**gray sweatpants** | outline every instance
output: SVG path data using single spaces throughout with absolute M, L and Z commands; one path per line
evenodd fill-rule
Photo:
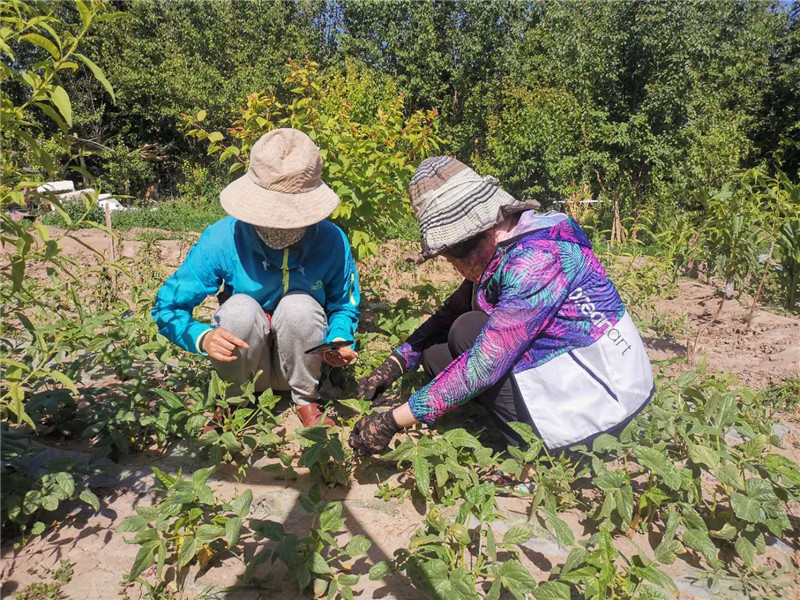
M 323 343 L 327 329 L 327 317 L 321 305 L 308 294 L 298 291 L 289 293 L 282 298 L 272 316 L 271 321 L 257 301 L 244 294 L 235 294 L 222 304 L 212 318 L 212 324 L 230 331 L 249 345 L 248 349 L 237 349 L 237 360 L 230 362 L 221 362 L 211 358 L 211 364 L 222 379 L 231 383 L 231 393 L 237 394 L 242 384 L 251 380 L 256 372 L 263 371 L 256 384 L 256 391 L 271 390 L 291 391 L 292 399 L 298 406 L 318 401 L 322 361 L 321 353 L 304 354 L 305 350 Z

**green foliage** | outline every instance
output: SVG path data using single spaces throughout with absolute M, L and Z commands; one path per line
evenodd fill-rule
M 45 575 L 52 581 L 48 582 L 41 581 L 33 583 L 25 587 L 24 589 L 13 594 L 13 600 L 67 600 L 67 596 L 63 593 L 61 589 L 65 584 L 70 582 L 74 574 L 73 567 L 73 563 L 66 559 L 61 559 L 57 569 L 45 569 Z
M 403 95 L 397 95 L 380 103 L 374 113 L 367 115 L 361 103 L 349 101 L 347 82 L 335 75 L 320 74 L 316 62 L 289 61 L 289 72 L 285 83 L 292 92 L 288 100 L 281 101 L 275 93 L 259 91 L 249 94 L 240 118 L 228 130 L 233 139 L 231 143 L 226 142 L 224 133 L 207 129 L 207 112 L 203 109 L 193 116 L 185 116 L 188 136 L 207 141 L 209 154 L 219 154 L 220 163 L 230 164 L 229 173 L 241 175 L 246 171 L 250 149 L 262 135 L 278 127 L 291 127 L 306 132 L 320 148 L 323 162 L 323 179 L 342 200 L 332 217 L 346 229 L 358 259 L 377 253 L 376 239 L 381 239 L 386 226 L 403 218 L 409 213 L 405 198 L 408 183 L 418 161 L 437 151 L 441 142 L 437 132 L 437 111 L 417 112 L 405 118 Z
M 387 460 L 396 461 L 399 468 L 406 463 L 410 464 L 417 491 L 426 499 L 432 499 L 446 505 L 453 505 L 470 489 L 477 485 L 479 472 L 489 467 L 492 462 L 492 451 L 482 446 L 476 438 L 463 429 L 454 429 L 444 433 L 442 437 L 431 437 L 426 435 L 416 440 L 408 438 L 382 457 Z
M 150 207 L 142 207 L 135 210 L 112 212 L 112 225 L 115 230 L 125 231 L 135 227 L 156 228 L 174 232 L 182 232 L 191 231 L 200 233 L 208 226 L 227 215 L 217 201 L 176 199 Z M 92 201 L 88 207 L 85 202 L 63 202 L 62 208 L 76 228 L 92 228 L 103 219 L 102 211 Z M 68 221 L 60 212 L 46 214 L 41 220 L 42 224 L 63 227 L 67 226 Z
M 33 536 L 42 534 L 53 521 L 53 514 L 65 503 L 76 500 L 86 503 L 95 511 L 100 511 L 100 501 L 86 484 L 87 477 L 96 470 L 92 465 L 78 465 L 74 459 L 60 457 L 47 460 L 48 455 L 47 448 L 22 435 L 4 431 L 2 449 L 2 468 L 0 472 L 2 479 L 2 524 L 12 524 L 14 529 L 22 534 L 22 539 L 15 547 L 23 545 Z
M 800 377 L 791 377 L 771 385 L 762 392 L 763 402 L 765 405 L 770 406 L 777 410 L 790 414 L 800 406 Z
M 436 506 L 428 510 L 423 524 L 412 536 L 409 547 L 396 550 L 393 560 L 377 562 L 370 570 L 369 577 L 373 580 L 381 579 L 392 572 L 405 572 L 413 586 L 429 598 L 442 600 L 454 598 L 471 600 L 483 597 L 496 600 L 506 591 L 519 600 L 526 598 L 532 593 L 535 598 L 570 598 L 566 586 L 556 581 L 539 585 L 520 561 L 518 547 L 529 540 L 533 532 L 526 526 L 517 526 L 507 530 L 502 539 L 498 541 L 490 524 L 496 517 L 495 487 L 490 484 L 481 484 L 471 488 L 464 494 L 464 500 L 453 522 L 445 518 Z M 498 561 L 498 552 L 510 556 Z
M 249 524 L 257 539 L 269 540 L 268 544 L 257 552 L 247 565 L 246 578 L 252 578 L 257 567 L 280 560 L 287 566 L 287 577 L 295 580 L 301 592 L 310 586 L 317 597 L 325 596 L 330 600 L 338 599 L 353 600 L 353 587 L 361 577 L 349 573 L 351 561 L 367 553 L 373 542 L 361 535 L 354 536 L 343 546 L 335 536 L 344 527 L 345 521 L 342 515 L 342 503 L 322 500 L 319 486 L 315 485 L 307 495 L 301 495 L 299 499 L 301 507 L 312 516 L 308 534 L 303 537 L 287 532 L 282 524 L 269 520 L 251 520 Z
M 780 536 L 791 527 L 786 512 L 786 503 L 798 497 L 800 490 L 800 470 L 793 462 L 770 450 L 770 445 L 780 445 L 763 418 L 763 408 L 755 403 L 756 395 L 748 390 L 735 390 L 723 379 L 704 377 L 701 371 L 690 371 L 671 382 L 663 380 L 647 416 L 638 418 L 618 440 L 610 436 L 599 436 L 585 454 L 590 457 L 594 484 L 602 493 L 603 501 L 594 515 L 603 530 L 612 531 L 647 526 L 659 517 L 667 522 L 666 534 L 655 554 L 659 561 L 670 563 L 676 553 L 691 552 L 715 571 L 721 568 L 719 550 L 734 551 L 747 567 L 754 568 L 756 555 L 764 551 L 764 535 Z M 647 482 L 642 492 L 634 492 L 632 480 L 641 481 L 644 476 Z M 683 533 L 673 538 L 678 524 L 683 525 Z M 743 441 L 734 443 L 733 435 Z M 621 466 L 607 467 L 610 462 Z
M 5 319 L 21 325 L 35 335 L 35 328 L 24 309 L 38 304 L 34 283 L 26 275 L 26 266 L 33 261 L 42 262 L 57 272 L 68 273 L 73 261 L 60 253 L 58 241 L 50 238 L 49 231 L 37 224 L 33 230 L 14 220 L 7 211 L 11 206 L 24 207 L 29 203 L 48 203 L 60 212 L 69 226 L 74 223 L 51 194 L 36 192 L 36 188 L 55 174 L 54 148 L 41 144 L 46 125 L 57 127 L 52 139 L 66 135 L 72 121 L 72 109 L 69 97 L 61 83 L 65 75 L 80 68 L 78 62 L 86 65 L 95 77 L 111 89 L 100 70 L 78 50 L 92 25 L 106 18 L 106 5 L 100 2 L 76 2 L 81 24 L 70 27 L 54 15 L 54 8 L 43 4 L 31 5 L 18 0 L 2 4 L 3 29 L 0 38 L 0 49 L 11 60 L 0 63 L 0 75 L 4 83 L 0 96 L 0 120 L 3 124 L 3 151 L 1 161 L 0 205 L 1 243 L 12 250 L 0 267 L 0 303 L 5 307 Z M 33 424 L 23 407 L 25 389 L 42 381 L 55 380 L 74 389 L 75 384 L 58 371 L 48 367 L 48 362 L 58 354 L 58 346 L 43 344 L 40 337 L 35 338 L 47 359 L 31 365 L 6 357 L 0 359 L 7 384 L 0 397 L 0 412 L 5 417 L 11 416 L 19 423 Z M 17 55 L 30 58 L 25 68 L 16 62 Z
M 158 578 L 163 579 L 166 567 L 173 569 L 180 587 L 187 567 L 196 561 L 203 568 L 221 553 L 228 551 L 237 552 L 243 535 L 247 533 L 243 520 L 249 514 L 253 491 L 247 490 L 230 502 L 222 501 L 215 497 L 207 482 L 216 467 L 212 467 L 193 472 L 191 480 L 183 479 L 180 470 L 176 477 L 171 477 L 153 466 L 153 471 L 160 485 L 155 489 L 164 493 L 164 497 L 152 506 L 137 506 L 136 515 L 126 518 L 116 530 L 121 533 L 136 533 L 127 543 L 141 545 L 127 578 L 128 582 L 137 580 L 144 571 L 155 564 Z
M 216 427 L 202 434 L 197 442 L 208 450 L 210 463 L 216 464 L 222 461 L 230 462 L 237 458 L 247 459 L 255 452 L 273 451 L 283 443 L 283 438 L 274 431 L 282 425 L 282 418 L 274 416 L 273 411 L 280 398 L 269 390 L 255 397 L 255 383 L 260 375 L 260 371 L 247 383 L 241 386 L 241 394 L 235 397 L 227 392 L 229 385 L 221 380 L 217 374 L 213 373 L 205 400 L 192 408 L 186 427 L 190 435 L 198 430 L 205 424 L 203 414 L 216 411 L 213 422 Z M 171 394 L 171 406 L 180 411 L 182 407 L 180 401 L 172 394 L 158 390 L 160 396 L 166 400 Z M 167 420 L 179 428 L 183 425 L 170 414 Z M 240 470 L 246 466 L 240 465 Z
M 309 468 L 314 476 L 331 486 L 348 484 L 352 469 L 353 455 L 350 446 L 343 443 L 338 429 L 321 426 L 298 429 L 297 434 L 303 452 L 297 461 L 297 466 Z
M 571 551 L 565 563 L 558 572 L 559 580 L 574 587 L 575 592 L 583 598 L 597 600 L 609 598 L 658 598 L 673 597 L 678 594 L 678 590 L 671 578 L 658 569 L 657 565 L 641 554 L 635 554 L 631 557 L 625 556 L 614 547 L 612 537 L 608 532 L 602 531 L 595 534 L 583 544 L 586 548 L 577 547 Z

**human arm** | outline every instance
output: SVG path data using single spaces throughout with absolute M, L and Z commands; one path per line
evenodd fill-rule
M 472 347 L 453 361 L 430 383 L 416 392 L 408 401 L 409 410 L 417 420 L 430 423 L 445 413 L 465 403 L 496 383 L 511 370 L 541 331 L 548 325 L 567 296 L 570 281 L 562 266 L 558 243 L 548 241 L 509 250 L 499 270 L 499 296 L 495 307 Z
M 351 252 L 349 243 L 343 232 L 337 229 L 332 250 L 333 257 L 325 279 L 325 310 L 328 321 L 328 329 L 324 342 L 330 342 L 340 340 L 353 340 L 358 323 L 360 314 L 360 291 L 355 261 Z
M 403 372 L 411 370 L 418 366 L 424 349 L 430 339 L 441 336 L 446 336 L 451 326 L 460 315 L 471 310 L 473 284 L 465 279 L 457 290 L 446 299 L 440 308 L 411 334 L 403 344 L 394 350 L 393 354 L 398 356 L 402 364 Z
M 192 317 L 192 312 L 205 298 L 218 290 L 223 280 L 225 270 L 224 263 L 213 237 L 218 234 L 209 227 L 193 247 L 180 267 L 165 282 L 157 294 L 151 314 L 158 327 L 159 333 L 189 352 L 202 353 L 203 349 L 198 344 L 201 336 L 207 337 L 206 333 L 212 329 L 211 325 L 197 321 Z

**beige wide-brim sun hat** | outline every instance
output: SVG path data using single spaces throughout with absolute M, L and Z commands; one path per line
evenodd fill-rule
M 305 227 L 318 223 L 331 215 L 340 203 L 340 197 L 321 180 L 322 161 L 319 149 L 307 135 L 296 129 L 283 128 L 274 130 L 261 137 L 251 149 L 249 167 L 245 175 L 235 180 L 222 190 L 220 197 L 222 207 L 230 215 L 244 222 L 259 226 L 280 229 L 292 229 Z

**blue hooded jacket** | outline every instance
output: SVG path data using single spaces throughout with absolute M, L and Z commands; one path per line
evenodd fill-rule
M 245 294 L 257 300 L 267 313 L 272 313 L 284 295 L 292 291 L 302 291 L 312 296 L 325 310 L 328 320 L 327 342 L 338 338 L 353 339 L 358 322 L 360 297 L 357 272 L 348 239 L 340 228 L 326 220 L 308 227 L 299 249 L 276 250 L 266 246 L 258 236 L 253 226 L 229 216 L 207 227 L 180 267 L 166 281 L 158 292 L 152 314 L 160 333 L 187 351 L 199 353 L 198 338 L 213 326 L 193 319 L 192 312 L 207 296 L 217 293 L 221 285 L 229 294 Z

